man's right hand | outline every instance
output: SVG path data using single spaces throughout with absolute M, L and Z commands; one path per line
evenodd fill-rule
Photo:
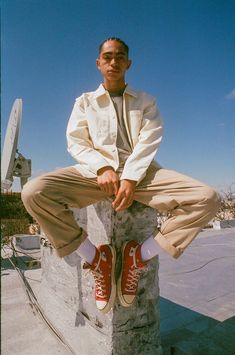
M 108 194 L 110 196 L 116 196 L 117 193 L 119 188 L 120 182 L 118 174 L 115 172 L 111 166 L 107 166 L 98 170 L 97 175 L 97 182 L 101 190 Z

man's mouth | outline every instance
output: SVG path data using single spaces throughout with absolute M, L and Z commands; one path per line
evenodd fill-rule
M 119 69 L 111 69 L 107 71 L 109 72 L 107 73 L 119 73 Z

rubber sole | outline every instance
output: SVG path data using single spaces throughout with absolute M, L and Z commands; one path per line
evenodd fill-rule
M 116 250 L 110 245 L 109 244 L 110 251 L 111 249 L 112 257 L 112 268 L 111 279 L 112 287 L 111 292 L 110 299 L 106 306 L 102 309 L 97 308 L 99 309 L 98 310 L 105 314 L 108 313 L 113 306 L 115 301 L 116 295 L 116 289 L 115 274 L 116 256 Z
M 135 300 L 135 297 L 132 303 L 127 303 L 124 298 L 122 294 L 121 288 L 121 284 L 123 269 L 124 261 L 123 263 L 124 250 L 128 242 L 128 241 L 124 243 L 122 247 L 122 266 L 120 276 L 117 283 L 117 293 L 120 304 L 124 307 L 128 307 L 132 306 Z

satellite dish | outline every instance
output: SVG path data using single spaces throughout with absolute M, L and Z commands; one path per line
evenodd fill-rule
M 26 183 L 28 179 L 31 175 L 31 160 L 25 158 L 17 149 L 18 145 L 18 140 L 21 122 L 22 114 L 22 99 L 16 99 L 12 107 L 9 119 L 5 137 L 2 156 L 1 169 L 1 186 L 3 190 L 8 190 L 11 188 L 13 181 L 13 177 L 20 177 L 21 181 L 21 188 Z

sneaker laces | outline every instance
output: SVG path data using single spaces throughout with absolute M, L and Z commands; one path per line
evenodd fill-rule
M 133 256 L 133 262 L 134 262 L 128 274 L 127 279 L 125 290 L 125 291 L 130 292 L 135 292 L 137 288 L 140 275 L 144 267 L 141 267 L 137 266 L 136 259 L 136 249 L 139 247 L 137 246 L 136 248 L 132 247 L 130 250 L 130 256 Z
M 133 264 L 132 269 L 129 269 L 129 271 L 126 284 L 125 291 L 130 292 L 135 291 L 138 285 L 138 283 L 142 269 L 143 268 L 133 268 L 134 266 Z
M 107 291 L 105 285 L 104 275 L 103 275 L 101 270 L 93 271 L 95 270 L 91 271 L 94 277 L 96 286 L 96 295 L 100 297 L 101 298 L 106 298 L 107 295 L 106 292 Z
M 104 276 L 101 269 L 99 268 L 101 260 L 106 261 L 107 259 L 105 253 L 100 252 L 99 259 L 97 265 L 94 269 L 91 269 L 90 264 L 86 263 L 85 263 L 83 268 L 86 269 L 88 269 L 86 275 L 84 276 L 86 276 L 91 272 L 93 275 L 95 281 L 96 289 L 96 295 L 100 297 L 101 298 L 106 298 L 107 294 L 107 291 L 105 285 L 105 281 Z

